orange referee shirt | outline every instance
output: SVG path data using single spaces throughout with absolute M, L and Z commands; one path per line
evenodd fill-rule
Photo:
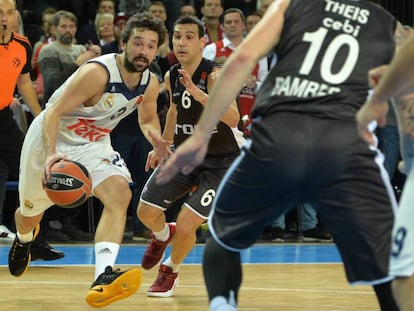
M 31 71 L 31 62 L 30 62 L 32 50 L 29 40 L 25 37 L 17 33 L 13 32 L 10 41 L 4 44 L 0 44 L 0 110 L 2 110 L 12 102 L 17 80 L 20 75 Z

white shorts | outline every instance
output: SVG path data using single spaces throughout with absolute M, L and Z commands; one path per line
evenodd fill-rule
M 397 212 L 393 230 L 392 241 L 392 249 L 390 263 L 390 275 L 396 277 L 406 277 L 414 275 L 414 180 L 413 157 L 408 157 L 405 153 L 404 161 L 407 169 L 411 168 L 404 185 L 404 189 L 399 203 L 399 207 Z M 407 151 L 411 150 L 407 147 Z
M 26 135 L 22 149 L 20 163 L 19 188 L 19 195 L 21 211 L 24 216 L 34 216 L 41 213 L 54 204 L 47 196 L 43 188 L 41 179 L 43 167 L 46 157 L 43 145 L 42 138 L 41 118 L 36 118 L 32 123 Z M 108 143 L 93 142 L 88 144 L 78 145 L 72 145 L 58 141 L 56 147 L 57 154 L 67 156 L 68 159 L 79 162 L 84 165 L 91 175 L 92 183 L 92 192 L 95 187 L 110 176 L 119 175 L 124 176 L 128 182 L 132 181 L 129 171 L 119 153 L 113 150 L 112 146 Z

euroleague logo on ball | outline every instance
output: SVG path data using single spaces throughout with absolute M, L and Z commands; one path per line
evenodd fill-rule
M 51 176 L 49 180 L 49 181 L 52 185 L 51 188 L 56 190 L 57 189 L 59 188 L 59 185 L 63 185 L 67 186 L 72 187 L 73 185 L 74 178 L 58 178 L 60 177 Z
M 76 207 L 84 203 L 91 195 L 92 181 L 89 173 L 85 167 L 81 163 L 68 160 L 60 160 L 52 165 L 50 172 L 50 176 L 46 183 L 45 188 L 46 194 L 53 203 L 62 207 L 71 208 Z

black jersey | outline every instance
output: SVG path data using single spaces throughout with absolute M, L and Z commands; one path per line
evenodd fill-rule
M 301 112 L 318 116 L 340 119 L 353 120 L 356 112 L 364 102 L 368 94 L 368 70 L 390 62 L 394 53 L 394 33 L 396 25 L 396 19 L 380 6 L 368 1 L 342 0 L 292 0 L 285 14 L 285 22 L 280 41 L 275 49 L 278 56 L 278 62 L 270 72 L 262 87 L 253 109 L 253 116 L 264 115 L 277 111 Z M 319 16 L 319 18 L 305 18 L 309 16 Z
M 174 145 L 178 146 L 184 142 L 193 132 L 200 116 L 203 110 L 203 105 L 192 97 L 186 90 L 184 86 L 180 83 L 178 71 L 181 67 L 179 63 L 170 68 L 170 81 L 172 93 L 172 100 L 177 108 L 177 119 L 174 137 Z M 214 131 L 208 147 L 207 155 L 214 156 L 228 155 L 232 154 L 239 153 L 239 147 L 234 136 L 233 131 L 228 125 L 220 121 Z M 203 58 L 193 75 L 192 80 L 198 88 L 208 93 L 207 83 L 209 74 L 213 71 L 214 63 L 209 60 Z

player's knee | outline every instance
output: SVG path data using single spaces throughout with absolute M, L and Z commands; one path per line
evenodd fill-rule
M 151 205 L 145 203 L 141 201 L 140 201 L 137 208 L 137 215 L 139 219 L 145 223 L 147 221 L 159 217 L 160 214 L 164 212 L 164 211 Z
M 104 206 L 108 206 L 109 205 L 114 206 L 118 206 L 118 208 L 122 208 L 127 209 L 130 203 L 132 197 L 132 193 L 129 187 L 129 185 L 126 181 L 121 179 L 113 178 L 110 183 L 106 183 L 101 186 L 103 187 L 97 186 L 95 189 L 95 194 L 98 199 L 100 199 Z

